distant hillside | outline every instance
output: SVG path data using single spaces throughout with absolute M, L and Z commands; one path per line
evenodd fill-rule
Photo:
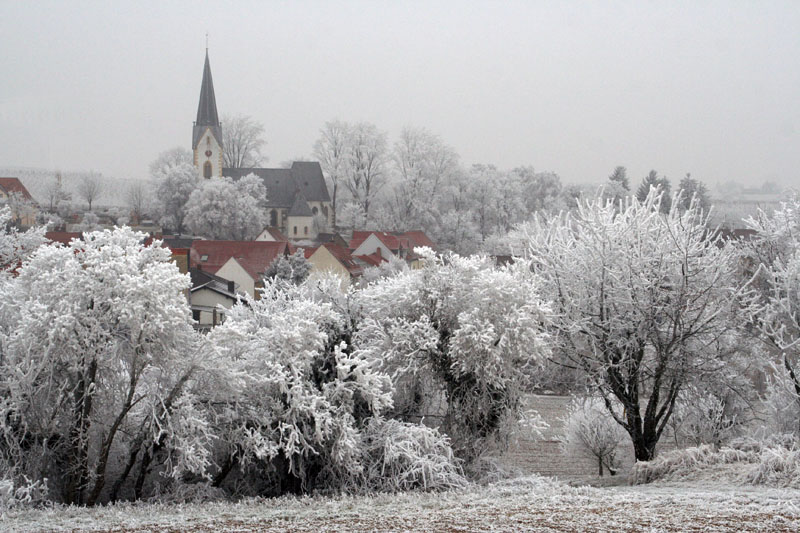
M 126 192 L 133 180 L 104 176 L 100 173 L 84 171 L 61 171 L 63 185 L 66 191 L 72 193 L 73 204 L 78 205 L 84 203 L 78 192 L 78 187 L 84 177 L 93 174 L 97 176 L 103 185 L 103 191 L 100 197 L 95 203 L 99 206 L 126 206 Z M 54 182 L 56 171 L 36 168 L 0 167 L 0 177 L 18 177 L 35 199 L 42 204 L 46 203 L 46 191 L 48 186 Z

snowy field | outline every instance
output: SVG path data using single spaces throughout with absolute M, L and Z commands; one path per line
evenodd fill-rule
M 237 504 L 125 505 L 91 508 L 63 508 L 47 510 L 9 512 L 0 523 L 0 529 L 7 532 L 38 531 L 110 531 L 121 532 L 180 531 L 201 532 L 224 531 L 236 532 L 413 531 L 734 531 L 795 532 L 800 530 L 800 491 L 795 490 L 726 486 L 697 483 L 655 483 L 650 485 L 599 488 L 571 487 L 548 478 L 532 476 L 456 492 L 438 494 L 428 493 L 332 498 L 283 498 L 271 500 L 250 500 Z

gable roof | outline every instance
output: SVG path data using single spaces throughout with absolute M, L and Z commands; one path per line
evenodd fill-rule
M 291 168 L 287 169 L 277 168 L 223 168 L 222 172 L 224 176 L 237 180 L 252 173 L 259 177 L 263 182 L 267 190 L 267 207 L 290 208 L 295 202 L 295 196 L 299 191 L 307 201 L 329 202 L 330 198 L 321 168 L 318 162 L 294 162 Z
M 288 246 L 286 242 L 263 241 L 215 241 L 197 240 L 192 243 L 190 255 L 192 265 L 205 271 L 216 273 L 229 259 L 234 258 L 245 269 L 252 279 L 258 280 L 270 264 L 280 255 L 288 255 Z
M 196 269 L 190 269 L 189 272 L 192 286 L 189 292 L 193 292 L 205 288 L 232 299 L 236 299 L 237 295 L 235 291 L 230 291 L 230 281 L 202 270 Z
M 252 173 L 259 177 L 264 184 L 267 190 L 267 196 L 266 207 L 276 207 L 289 208 L 294 202 L 296 188 L 292 174 L 291 169 L 255 168 L 223 168 L 222 172 L 223 176 L 238 180 Z
M 435 251 L 436 247 L 432 240 L 421 230 L 414 230 L 394 234 L 406 238 L 409 242 L 409 248 L 422 247 L 429 247 Z
M 309 201 L 330 201 L 330 197 L 319 162 L 294 161 L 291 168 L 292 175 L 297 187 Z
M 25 199 L 33 201 L 32 197 L 28 191 L 19 179 L 15 177 L 0 177 L 0 186 L 7 194 L 18 193 L 22 195 Z
M 378 239 L 390 250 L 394 252 L 404 247 L 407 248 L 408 246 L 403 246 L 401 239 L 394 235 L 379 231 L 353 231 L 353 235 L 349 244 L 349 248 L 353 250 L 357 249 L 371 234 L 375 234 Z
M 331 243 L 326 243 L 321 246 L 326 248 L 353 276 L 361 274 L 361 267 L 356 263 L 348 249 L 339 245 Z

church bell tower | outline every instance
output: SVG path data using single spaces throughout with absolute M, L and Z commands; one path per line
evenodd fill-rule
M 222 177 L 223 157 L 223 147 L 222 131 L 218 116 L 214 90 L 207 48 L 196 121 L 194 122 L 192 146 L 194 159 L 194 164 L 197 169 L 200 178 L 208 179 L 214 177 Z

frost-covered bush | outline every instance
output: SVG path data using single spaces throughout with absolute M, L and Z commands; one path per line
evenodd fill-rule
M 449 439 L 434 428 L 388 419 L 374 418 L 369 420 L 363 432 L 362 443 L 362 462 L 365 467 L 351 482 L 352 489 L 386 492 L 394 492 L 419 489 L 426 490 L 444 490 L 465 487 L 466 481 L 450 446 Z
M 663 454 L 651 461 L 636 463 L 631 474 L 631 482 L 635 484 L 649 483 L 658 480 L 693 480 L 702 479 L 747 484 L 757 484 L 781 487 L 800 488 L 800 450 L 796 438 L 777 435 L 762 441 L 751 439 L 735 439 L 727 446 L 719 448 L 709 445 L 671 451 Z
M 430 253 L 423 256 L 424 268 L 403 272 L 372 284 L 356 295 L 364 315 L 356 334 L 357 355 L 378 365 L 390 374 L 395 385 L 393 416 L 406 421 L 421 421 L 439 427 L 449 436 L 459 457 L 468 461 L 473 460 L 495 444 L 503 444 L 510 430 L 519 418 L 520 398 L 525 382 L 547 352 L 546 338 L 542 331 L 547 312 L 529 272 L 521 269 L 496 269 L 490 259 L 478 257 L 463 258 L 453 255 L 437 257 Z
M 295 253 L 287 257 L 282 255 L 273 261 L 267 268 L 263 277 L 270 279 L 277 279 L 298 285 L 302 283 L 310 276 L 311 265 L 305 257 L 302 249 L 298 249 Z
M 597 461 L 599 476 L 603 475 L 604 467 L 612 476 L 616 474 L 620 467 L 620 460 L 621 446 L 626 436 L 626 432 L 612 417 L 601 399 L 592 397 L 582 398 L 574 397 L 570 404 L 564 421 L 565 427 L 561 443 L 563 452 L 571 456 L 585 457 Z
M 400 427 L 380 416 L 392 405 L 392 384 L 388 377 L 361 355 L 350 352 L 347 318 L 332 303 L 310 297 L 308 289 L 268 281 L 259 301 L 251 300 L 230 310 L 226 323 L 209 333 L 209 340 L 215 347 L 217 369 L 208 386 L 213 395 L 209 402 L 215 423 L 218 444 L 215 459 L 218 466 L 211 483 L 245 494 L 275 494 L 333 490 L 398 490 L 408 488 L 446 488 L 457 482 L 458 469 L 447 440 L 430 429 L 409 425 Z
M 68 246 L 52 245 L 39 247 L 23 264 L 17 277 L 3 284 L 0 299 L 0 435 L 0 463 L 17 482 L 27 477 L 34 482 L 48 478 L 49 498 L 70 503 L 93 504 L 125 493 L 142 496 L 142 485 L 154 472 L 179 475 L 187 470 L 202 473 L 208 464 L 203 441 L 207 437 L 186 396 L 187 382 L 197 366 L 198 338 L 193 331 L 183 292 L 190 282 L 171 261 L 168 249 L 142 245 L 145 235 L 126 228 L 84 234 L 84 241 L 74 241 Z
M 47 499 L 47 480 L 38 480 L 32 481 L 26 478 L 19 480 L 4 478 L 0 478 L 0 518 L 4 511 L 18 507 L 26 507 L 46 503 Z

